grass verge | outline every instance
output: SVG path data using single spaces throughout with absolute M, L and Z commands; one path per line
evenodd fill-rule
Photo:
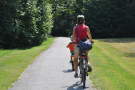
M 93 49 L 89 55 L 91 58 L 90 62 L 92 63 L 93 67 L 93 71 L 94 72 L 90 73 L 90 78 L 93 82 L 97 89 L 102 90 L 135 90 L 135 38 L 131 39 L 103 39 L 95 40 L 94 48 Z
M 44 42 L 39 46 L 34 47 L 29 49 L 21 50 L 0 50 L 0 90 L 8 90 L 8 88 L 10 88 L 12 83 L 15 82 L 20 75 L 25 69 L 30 64 L 34 61 L 35 57 L 39 55 L 40 53 L 48 48 L 49 48 L 49 46 L 53 43 L 54 39 L 55 38 L 49 38 L 48 40 Z

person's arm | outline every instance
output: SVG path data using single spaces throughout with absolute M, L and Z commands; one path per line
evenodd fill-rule
M 69 48 L 69 44 L 65 47 Z
M 93 42 L 92 36 L 89 28 L 87 28 L 87 34 L 90 41 Z
M 72 35 L 72 39 L 74 43 L 76 40 L 75 29 L 75 27 L 74 27 Z

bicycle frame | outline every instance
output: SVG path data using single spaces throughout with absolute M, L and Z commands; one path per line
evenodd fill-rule
M 84 56 L 83 57 L 82 56 L 79 58 L 79 65 L 80 65 L 80 69 L 86 69 L 87 66 L 86 66 L 87 65 L 87 57 L 86 56 L 85 57 Z M 80 71 L 82 71 L 80 70 Z
M 81 78 L 80 76 L 81 80 L 82 84 L 83 82 L 83 88 L 85 88 L 86 79 L 87 67 L 88 61 L 86 52 L 80 52 L 79 61 L 79 66 Z

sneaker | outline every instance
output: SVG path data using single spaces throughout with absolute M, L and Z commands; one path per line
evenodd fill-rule
M 88 72 L 92 72 L 92 68 L 88 63 Z
M 75 73 L 74 76 L 76 78 L 78 78 L 78 73 Z

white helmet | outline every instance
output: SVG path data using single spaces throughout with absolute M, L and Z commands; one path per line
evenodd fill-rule
M 85 22 L 85 18 L 84 15 L 78 15 L 77 18 L 77 24 L 83 24 Z
M 77 18 L 83 18 L 84 19 L 85 18 L 84 15 L 78 15 Z

